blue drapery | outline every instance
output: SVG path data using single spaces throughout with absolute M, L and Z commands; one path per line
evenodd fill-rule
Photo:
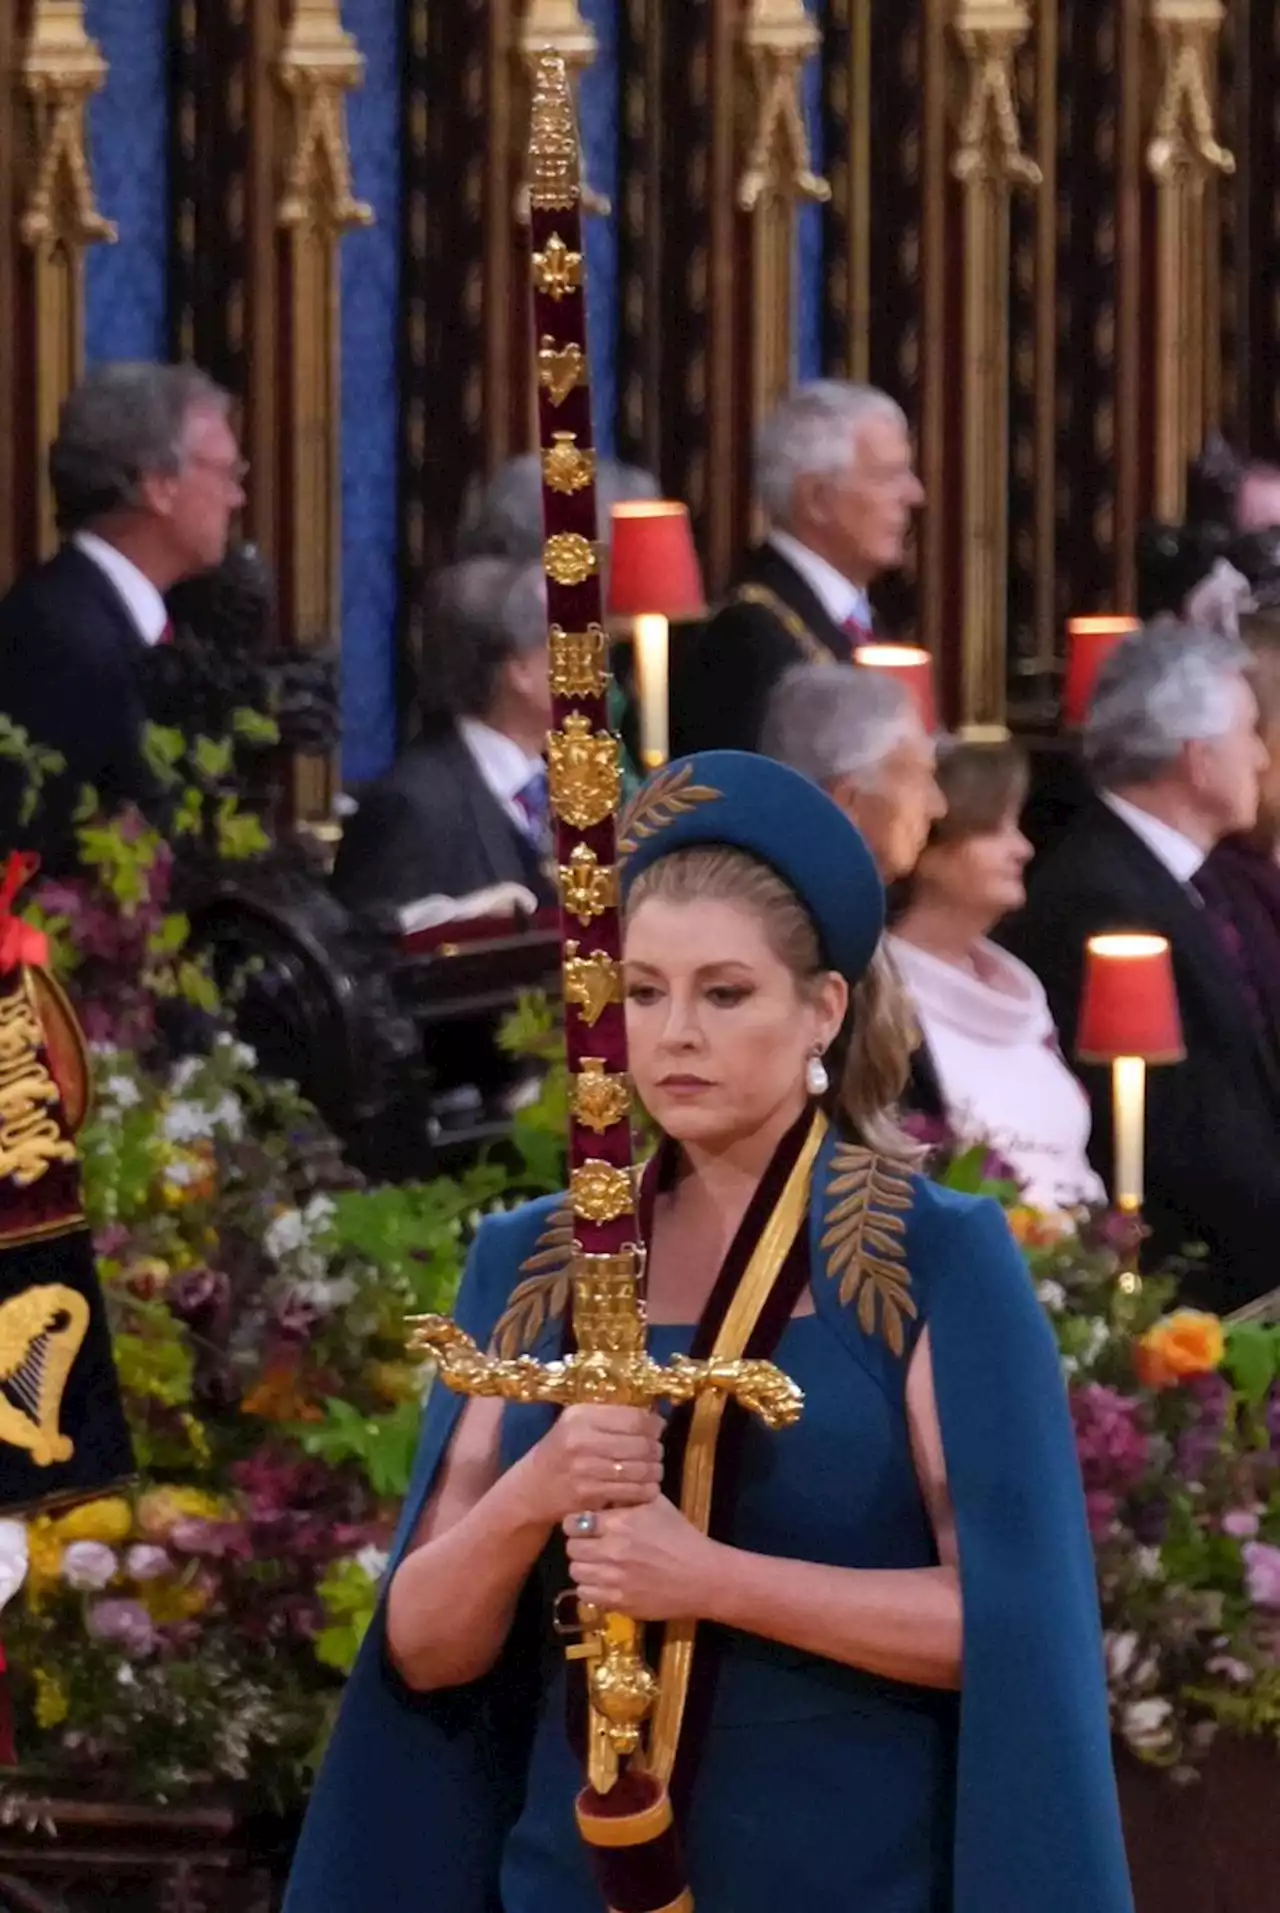
M 168 0 L 86 0 L 86 28 L 98 42 L 110 69 L 106 89 L 90 102 L 89 116 L 92 168 L 101 212 L 119 226 L 118 243 L 91 247 L 86 262 L 86 354 L 89 362 L 162 359 L 168 356 L 167 258 L 168 254 Z

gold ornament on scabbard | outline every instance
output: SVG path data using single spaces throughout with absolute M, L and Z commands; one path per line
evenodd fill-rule
M 553 491 L 568 496 L 576 494 L 595 481 L 596 461 L 594 452 L 581 450 L 576 443 L 576 433 L 556 432 L 552 447 L 543 452 L 541 461 L 543 480 Z
M 631 1099 L 629 1079 L 625 1076 L 608 1072 L 603 1058 L 582 1058 L 579 1072 L 572 1081 L 572 1112 L 577 1121 L 594 1133 L 601 1134 L 626 1119 L 630 1113 Z
M 560 408 L 575 389 L 585 384 L 587 364 L 586 355 L 582 348 L 575 343 L 562 344 L 549 336 L 543 336 L 538 355 L 539 383 L 555 407 Z
M 609 678 L 607 636 L 602 625 L 592 624 L 584 631 L 567 631 L 559 625 L 552 625 L 550 633 L 550 678 L 553 697 L 565 699 L 602 699 L 606 696 Z
M 594 543 L 579 533 L 556 533 L 547 539 L 544 546 L 544 569 L 549 579 L 562 587 L 574 587 L 584 584 L 597 574 L 597 555 Z
M 553 234 L 544 251 L 535 253 L 533 257 L 534 285 L 539 292 L 557 302 L 572 292 L 581 291 L 583 280 L 583 258 L 580 252 L 570 251 L 558 234 Z
M 592 734 L 589 720 L 577 711 L 565 718 L 562 730 L 552 732 L 548 739 L 548 777 L 550 801 L 557 818 L 577 829 L 591 829 L 615 813 L 623 791 L 620 741 L 606 730 Z
M 572 853 L 568 865 L 560 864 L 558 872 L 562 908 L 585 926 L 617 909 L 619 904 L 618 872 L 615 866 L 602 866 L 589 846 L 579 844 Z
M 610 1004 L 621 1004 L 623 1000 L 621 965 L 604 951 L 596 950 L 588 957 L 579 956 L 579 944 L 573 940 L 566 942 L 563 970 L 565 1002 L 576 1009 L 587 1026 L 592 1028 Z

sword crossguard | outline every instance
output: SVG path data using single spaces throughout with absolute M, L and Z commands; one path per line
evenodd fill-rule
M 504 1359 L 485 1354 L 474 1340 L 446 1317 L 431 1315 L 412 1320 L 411 1350 L 434 1358 L 440 1379 L 454 1393 L 519 1402 L 560 1404 L 597 1403 L 647 1407 L 660 1400 L 679 1405 L 713 1391 L 730 1396 L 774 1431 L 794 1425 L 803 1410 L 803 1391 L 773 1364 L 762 1360 L 696 1360 L 678 1355 L 667 1366 L 656 1363 L 641 1351 L 581 1351 L 544 1364 L 527 1355 Z

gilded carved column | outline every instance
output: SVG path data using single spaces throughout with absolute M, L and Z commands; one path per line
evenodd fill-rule
M 341 477 L 340 410 L 341 337 L 338 263 L 343 234 L 373 222 L 373 211 L 354 196 L 345 114 L 345 93 L 361 83 L 364 64 L 354 41 L 342 28 L 337 0 L 294 0 L 275 74 L 291 103 L 292 118 L 277 219 L 283 243 L 281 302 L 289 345 L 283 369 L 289 385 L 286 442 L 291 463 L 287 545 L 279 556 L 294 641 L 303 648 L 332 644 L 341 632 Z M 294 803 L 299 822 L 324 822 L 330 817 L 334 785 L 333 767 L 307 759 L 295 768 Z
M 84 255 L 90 245 L 116 239 L 116 229 L 97 208 L 86 143 L 87 102 L 105 83 L 108 66 L 85 30 L 82 0 L 34 0 L 18 73 L 28 122 L 18 188 L 19 234 L 26 256 L 22 288 L 32 342 L 33 448 L 41 474 L 35 544 L 44 555 L 56 545 L 52 500 L 43 475 L 47 448 L 55 434 L 60 403 L 82 374 L 84 351 Z M 19 331 L 12 308 L 0 322 Z
M 960 482 L 959 532 L 961 596 L 960 725 L 1002 725 L 1006 712 L 1009 349 L 1008 300 L 1011 194 L 1041 185 L 1041 169 L 1023 150 L 1014 90 L 1014 60 L 1032 25 L 1027 0 L 954 0 L 952 28 L 965 79 L 951 171 L 960 188 L 963 261 L 963 446 Z
M 752 134 L 737 189 L 738 205 L 749 221 L 751 268 L 751 418 L 757 424 L 792 387 L 795 369 L 795 319 L 797 299 L 797 211 L 803 201 L 827 202 L 831 187 L 813 169 L 802 99 L 803 69 L 821 46 L 821 31 L 801 0 L 748 0 L 742 24 L 742 45 L 752 90 Z
M 1234 170 L 1234 158 L 1215 138 L 1213 77 L 1224 10 L 1221 0 L 1150 0 L 1149 17 L 1159 59 L 1159 84 L 1146 162 L 1155 186 L 1156 327 L 1155 332 L 1155 515 L 1170 522 L 1181 518 L 1184 507 L 1186 464 L 1201 449 L 1208 430 L 1217 423 L 1209 379 L 1219 352 L 1216 317 L 1218 231 L 1212 212 L 1214 182 Z

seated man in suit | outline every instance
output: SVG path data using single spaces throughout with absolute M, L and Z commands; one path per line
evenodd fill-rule
M 1221 837 L 1253 826 L 1265 757 L 1242 645 L 1166 618 L 1124 640 L 1101 671 L 1085 727 L 1083 751 L 1096 791 L 1031 879 L 1027 907 L 1001 936 L 1043 981 L 1068 1059 L 1074 1050 L 1087 937 L 1113 931 L 1151 932 L 1169 939 L 1184 1031 L 1187 1060 L 1149 1071 L 1146 1135 L 1146 1213 L 1156 1257 L 1204 1242 L 1210 1254 L 1185 1279 L 1186 1298 L 1221 1311 L 1239 1306 L 1280 1285 L 1280 1056 L 1249 976 L 1248 953 L 1218 895 L 1205 859 Z M 1081 1068 L 1093 1109 L 1091 1157 L 1104 1179 L 1113 1175 L 1112 1095 L 1109 1070 Z
M 62 548 L 54 558 L 24 573 L 0 603 L 0 712 L 65 760 L 65 771 L 46 789 L 34 828 L 20 822 L 22 784 L 9 767 L 0 790 L 0 838 L 38 848 L 54 866 L 70 857 L 70 817 L 83 786 L 93 786 L 108 813 L 127 801 L 147 802 L 153 792 L 140 747 L 145 720 L 144 667 L 147 651 L 171 635 L 163 594 L 178 582 L 222 562 L 234 516 L 244 502 L 242 462 L 229 419 L 230 397 L 193 366 L 105 365 L 90 374 L 65 403 L 49 461 Z
M 542 755 L 550 722 L 549 654 L 542 566 L 488 557 L 465 560 L 436 576 L 428 609 L 429 646 L 422 690 L 425 729 L 388 775 L 369 788 L 345 829 L 333 876 L 333 889 L 353 910 L 402 906 L 435 894 L 458 898 L 502 882 L 520 883 L 545 907 L 555 900 L 546 865 L 551 846 L 546 773 Z
M 861 830 L 886 884 L 905 877 L 914 869 L 933 824 L 946 809 L 935 773 L 935 743 L 923 727 L 916 706 L 893 673 L 832 664 L 794 666 L 780 678 L 768 702 L 760 750 L 820 785 Z
M 901 565 L 913 514 L 924 501 L 905 417 L 897 403 L 877 389 L 823 380 L 803 387 L 776 410 L 760 431 L 755 460 L 755 489 L 769 523 L 769 537 L 749 555 L 734 591 L 701 632 L 682 636 L 672 645 L 672 754 L 711 748 L 757 749 L 767 698 L 778 677 L 792 664 L 848 660 L 854 647 L 873 635 L 868 589 L 878 576 Z

